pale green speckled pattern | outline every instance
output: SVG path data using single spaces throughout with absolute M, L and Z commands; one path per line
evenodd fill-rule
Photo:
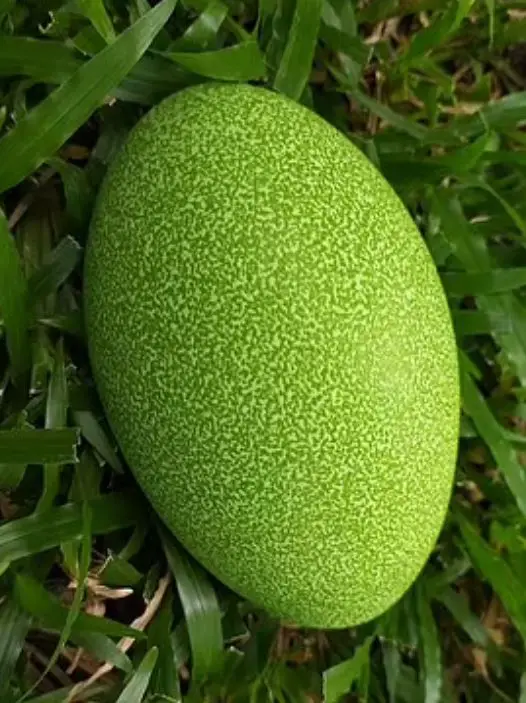
M 190 552 L 228 586 L 283 618 L 307 626 L 344 627 L 373 618 L 397 600 L 414 580 L 433 547 L 442 524 L 451 491 L 456 452 L 459 408 L 456 350 L 446 301 L 433 265 L 415 225 L 387 183 L 348 139 L 307 109 L 266 90 L 247 86 L 208 85 L 186 90 L 156 106 L 136 128 L 110 170 L 99 195 L 86 256 L 86 316 L 91 358 L 101 397 L 122 450 L 154 507 Z

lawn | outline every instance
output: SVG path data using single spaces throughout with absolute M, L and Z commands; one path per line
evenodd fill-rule
M 350 701 L 387 703 L 526 702 L 526 1 L 522 0 L 160 0 L 12 0 L 0 0 L 0 701 L 123 703 L 197 701 L 304 703 Z M 210 80 L 251 82 L 269 86 L 316 111 L 350 138 L 388 179 L 414 217 L 438 268 L 451 310 L 459 352 L 462 399 L 461 432 L 455 488 L 440 540 L 414 587 L 385 616 L 350 631 L 307 631 L 280 624 L 215 581 L 160 527 L 131 476 L 104 417 L 89 369 L 82 318 L 82 259 L 94 198 L 107 166 L 140 116 L 164 97 L 190 85 Z

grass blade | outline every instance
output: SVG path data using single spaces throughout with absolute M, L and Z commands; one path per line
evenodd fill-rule
M 60 341 L 57 346 L 47 394 L 45 425 L 48 430 L 66 427 L 68 406 L 66 373 L 62 342 Z M 60 471 L 60 463 L 45 464 L 43 475 L 44 483 L 42 495 L 37 506 L 37 511 L 50 509 L 59 491 Z
M 477 430 L 488 446 L 505 478 L 508 485 L 521 511 L 526 515 L 526 476 L 524 468 L 519 463 L 516 451 L 506 438 L 500 424 L 494 417 L 462 360 L 461 356 L 460 372 L 462 396 L 464 409 L 471 418 Z
M 80 546 L 79 567 L 76 574 L 76 587 L 71 607 L 67 609 L 67 613 L 64 625 L 61 630 L 59 640 L 44 670 L 41 675 L 24 696 L 26 697 L 35 691 L 56 664 L 63 649 L 69 640 L 75 624 L 80 614 L 86 586 L 86 579 L 88 575 L 91 558 L 92 537 L 91 530 L 91 511 L 88 503 L 85 500 L 82 504 L 82 535 Z
M 81 247 L 72 237 L 68 235 L 60 241 L 58 245 L 53 249 L 45 259 L 42 265 L 31 277 L 28 282 L 31 299 L 33 303 L 37 300 L 44 298 L 58 289 L 69 277 L 80 260 L 81 256 Z
M 77 459 L 78 430 L 74 428 L 63 428 L 54 430 L 22 429 L 0 430 L 0 463 L 24 464 L 40 464 L 51 463 L 58 464 L 75 463 Z
M 233 46 L 215 51 L 195 52 L 169 52 L 164 55 L 179 65 L 196 74 L 209 78 L 226 81 L 244 81 L 262 79 L 265 75 L 266 69 L 263 57 L 256 41 L 249 40 Z
M 204 50 L 211 48 L 223 23 L 228 15 L 228 8 L 222 0 L 210 0 L 206 8 L 184 33 L 183 36 L 171 44 L 169 50 L 174 51 Z
M 442 658 L 437 628 L 428 597 L 421 578 L 416 587 L 416 606 L 419 622 L 419 634 L 423 664 L 425 676 L 424 683 L 425 696 L 424 703 L 440 703 L 442 687 Z
M 111 20 L 105 8 L 103 0 L 76 0 L 76 4 L 79 10 L 91 23 L 104 40 L 109 44 L 115 40 L 116 36 Z
M 471 611 L 467 602 L 463 596 L 448 586 L 435 596 L 445 607 L 446 607 L 473 642 L 484 648 L 490 644 L 490 639 L 487 631 L 481 622 L 479 617 Z
M 287 42 L 273 84 L 274 88 L 295 100 L 300 100 L 310 75 L 317 39 L 322 9 L 322 0 L 297 0 Z
M 526 286 L 526 267 L 519 268 L 501 269 L 495 268 L 486 272 L 474 273 L 459 273 L 447 272 L 442 275 L 442 281 L 448 293 L 459 296 L 478 295 L 487 295 L 512 291 L 522 287 Z
M 210 674 L 218 669 L 222 660 L 223 640 L 220 609 L 215 592 L 204 570 L 181 549 L 174 539 L 164 528 L 159 527 L 164 549 L 169 566 L 173 574 L 185 616 L 192 654 L 192 680 L 198 684 Z
M 21 75 L 30 77 L 35 80 L 59 84 L 68 79 L 83 63 L 73 52 L 60 42 L 15 36 L 3 36 L 0 45 L 0 75 L 9 76 Z
M 77 504 L 68 504 L 40 514 L 35 514 L 0 525 L 0 565 L 53 548 L 62 543 L 82 538 L 82 508 Z M 92 534 L 104 534 L 135 525 L 144 511 L 143 506 L 136 494 L 124 493 L 112 493 L 89 502 L 92 513 Z
M 414 121 L 407 118 L 391 109 L 390 107 L 372 98 L 360 90 L 356 90 L 353 86 L 349 84 L 346 78 L 339 70 L 332 66 L 330 66 L 331 73 L 349 90 L 351 97 L 363 107 L 370 111 L 399 130 L 420 141 L 425 140 L 427 133 L 427 128 Z
M 31 364 L 30 345 L 28 331 L 30 321 L 27 284 L 15 243 L 8 229 L 7 221 L 0 208 L 0 312 L 3 317 L 8 350 L 13 371 L 13 376 L 17 379 L 27 372 Z
M 524 589 L 505 559 L 494 550 L 480 535 L 476 528 L 469 519 L 457 510 L 454 515 L 460 528 L 465 546 L 474 566 L 490 584 L 503 603 L 510 617 L 522 638 L 526 643 L 526 604 L 524 598 Z
M 159 656 L 150 687 L 151 693 L 160 696 L 176 696 L 180 698 L 179 681 L 171 637 L 173 618 L 173 597 L 170 589 L 165 598 L 163 604 L 148 630 L 148 648 L 156 647 L 159 652 Z
M 46 162 L 60 174 L 63 184 L 66 201 L 66 210 L 69 222 L 68 223 L 72 228 L 77 237 L 81 237 L 83 234 L 90 217 L 95 194 L 89 181 L 85 170 L 59 158 L 50 158 Z
M 65 82 L 35 108 L 25 115 L 10 132 L 0 140 L 0 162 L 3 166 L 0 176 L 0 192 L 5 191 L 18 183 L 31 173 L 59 148 L 90 116 L 112 89 L 116 87 L 144 53 L 154 38 L 164 25 L 175 7 L 176 0 L 164 0 L 124 32 L 110 45 L 81 67 Z
M 147 652 L 136 671 L 119 697 L 116 703 L 141 703 L 148 687 L 149 682 L 156 664 L 158 656 L 158 649 L 154 647 Z
M 131 637 L 144 640 L 145 636 L 143 632 L 104 617 L 97 616 L 79 612 L 72 618 L 70 609 L 62 605 L 39 581 L 24 573 L 18 573 L 15 577 L 15 581 L 13 594 L 17 602 L 24 611 L 41 622 L 44 627 L 61 632 L 66 627 L 69 619 L 71 619 L 71 633 L 82 636 L 86 633 L 97 633 L 116 638 Z
M 104 460 L 118 473 L 122 473 L 123 469 L 122 464 L 116 451 L 106 432 L 105 432 L 96 418 L 93 412 L 89 410 L 73 410 L 73 417 L 83 436 L 93 447 Z
M 0 606 L 0 700 L 7 698 L 7 692 L 9 683 L 19 657 L 30 626 L 30 620 L 28 617 L 11 598 L 7 598 Z
M 323 700 L 327 703 L 338 703 L 345 694 L 349 693 L 353 684 L 359 680 L 362 674 L 364 667 L 367 666 L 369 659 L 369 651 L 373 638 L 369 636 L 357 649 L 352 658 L 342 662 L 324 671 L 323 676 Z

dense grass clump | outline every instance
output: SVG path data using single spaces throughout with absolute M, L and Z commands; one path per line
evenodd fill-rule
M 524 0 L 164 0 L 150 5 L 146 0 L 0 0 L 0 579 L 0 701 L 124 703 L 180 701 L 276 702 L 362 700 L 382 703 L 526 701 L 526 478 L 524 455 L 526 436 L 526 5 Z M 433 256 L 449 300 L 459 348 L 463 410 L 456 487 L 440 541 L 413 589 L 382 618 L 350 631 L 305 631 L 276 622 L 214 581 L 158 524 L 124 464 L 97 398 L 87 358 L 82 317 L 82 256 L 94 197 L 108 164 L 133 126 L 151 105 L 184 87 L 212 79 L 268 85 L 315 110 L 357 144 L 391 183 L 414 217 Z

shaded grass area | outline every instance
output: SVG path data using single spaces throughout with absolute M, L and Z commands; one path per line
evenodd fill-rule
M 152 7 L 144 0 L 0 0 L 0 433 L 0 701 L 135 703 L 141 701 L 377 701 L 382 703 L 526 701 L 526 483 L 524 461 L 526 418 L 526 5 L 525 0 L 375 0 L 357 3 L 346 0 L 163 0 Z M 283 627 L 215 582 L 161 529 L 128 473 L 102 412 L 89 371 L 82 322 L 82 253 L 94 195 L 108 164 L 133 125 L 150 106 L 176 90 L 207 80 L 251 81 L 269 85 L 317 111 L 355 142 L 384 174 L 410 209 L 434 258 L 449 299 L 459 346 L 463 409 L 456 487 L 441 538 L 417 584 L 391 611 L 368 625 L 348 631 L 316 632 Z

